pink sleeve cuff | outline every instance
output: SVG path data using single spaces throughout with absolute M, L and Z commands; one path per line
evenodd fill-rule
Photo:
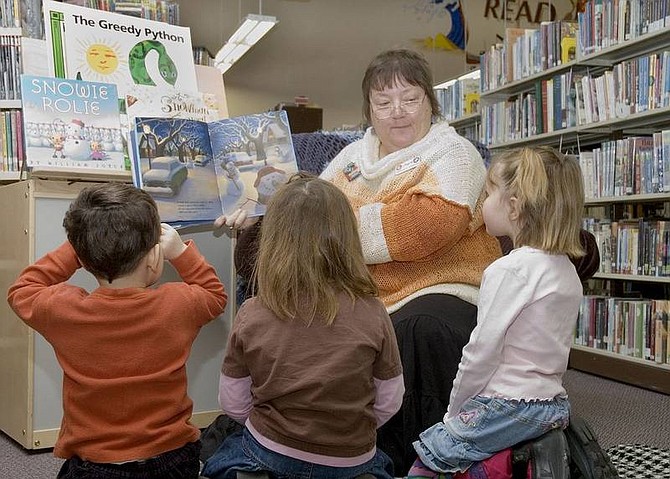
M 252 380 L 250 376 L 242 378 L 235 378 L 229 377 L 222 373 L 220 376 L 219 393 L 219 403 L 224 413 L 232 419 L 243 424 L 248 417 L 253 407 L 253 396 L 251 392 Z
M 373 408 L 377 422 L 377 429 L 385 423 L 400 409 L 402 402 L 405 389 L 404 384 L 403 375 L 401 374 L 393 378 L 386 380 L 380 380 L 374 377 L 374 382 L 376 389 L 375 403 Z

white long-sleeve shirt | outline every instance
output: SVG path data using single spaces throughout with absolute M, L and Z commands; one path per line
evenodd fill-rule
M 479 298 L 477 324 L 464 350 L 452 391 L 446 419 L 455 416 L 468 399 L 478 395 L 511 399 L 547 399 L 566 394 L 561 378 L 565 372 L 582 294 L 582 286 L 574 266 L 567 256 L 551 254 L 529 247 L 521 247 L 492 263 L 484 272 Z

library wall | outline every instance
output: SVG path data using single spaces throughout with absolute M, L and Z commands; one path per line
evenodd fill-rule
M 441 2 L 427 0 L 267 0 L 262 3 L 262 14 L 276 16 L 280 23 L 244 57 L 224 75 L 230 116 L 234 116 L 266 110 L 283 101 L 292 101 L 296 95 L 305 95 L 323 109 L 323 126 L 327 129 L 357 124 L 362 120 L 360 84 L 365 68 L 374 55 L 385 49 L 401 47 L 418 49 L 425 54 L 433 70 L 436 82 L 453 77 L 467 70 L 466 51 L 449 48 L 443 36 L 456 35 L 458 28 L 452 29 L 450 10 L 461 8 L 467 25 L 467 54 L 474 57 L 504 34 L 506 26 L 537 26 L 537 21 L 570 17 L 574 9 L 573 0 L 559 0 L 548 2 L 532 0 L 452 0 Z M 181 0 L 181 24 L 191 27 L 192 45 L 206 46 L 213 55 L 232 34 L 242 18 L 249 13 L 259 14 L 259 1 L 249 0 Z

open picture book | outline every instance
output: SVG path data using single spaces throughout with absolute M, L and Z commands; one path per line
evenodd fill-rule
M 136 186 L 150 193 L 157 203 L 161 220 L 177 227 L 212 222 L 221 215 L 228 215 L 238 209 L 243 209 L 251 216 L 263 215 L 267 204 L 273 193 L 298 170 L 286 111 L 271 111 L 209 122 L 179 118 L 135 117 L 131 139 L 131 157 L 133 181 Z

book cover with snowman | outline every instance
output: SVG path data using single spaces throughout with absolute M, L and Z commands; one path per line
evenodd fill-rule
M 113 170 L 124 170 L 124 147 L 120 122 L 118 93 L 115 84 L 82 81 L 29 75 L 21 75 L 21 87 L 23 99 L 23 116 L 27 167 L 53 167 L 71 170 L 84 169 Z
M 156 201 L 162 221 L 178 226 L 199 223 L 210 223 L 222 214 L 229 214 L 239 208 L 247 211 L 250 216 L 263 215 L 270 196 L 298 170 L 286 111 L 280 110 L 207 122 L 180 118 L 155 118 L 137 117 L 130 141 L 135 153 L 131 155 L 134 184 L 150 193 Z
M 121 99 L 129 95 L 140 98 L 144 95 L 147 87 L 172 87 L 178 90 L 191 91 L 197 83 L 189 28 L 146 19 L 48 0 L 43 0 L 43 9 L 50 74 L 56 77 L 86 80 L 116 84 Z

